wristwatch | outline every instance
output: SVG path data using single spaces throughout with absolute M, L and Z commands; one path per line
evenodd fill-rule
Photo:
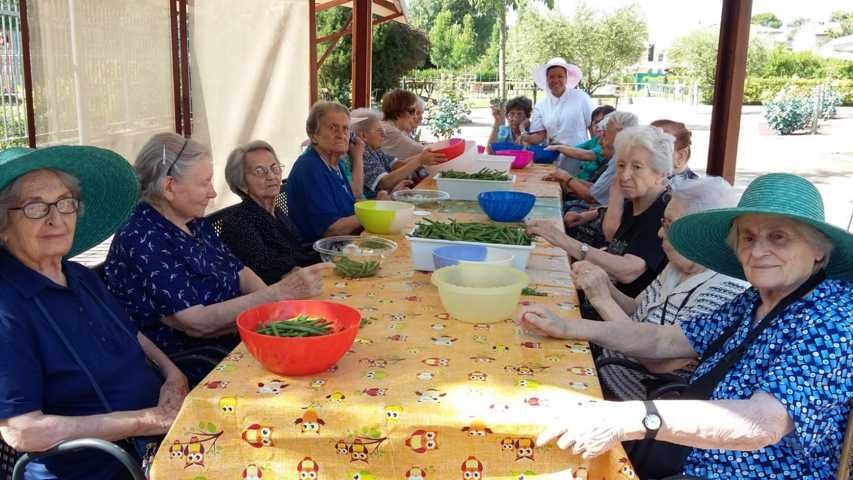
M 589 245 L 585 243 L 581 243 L 580 247 L 579 248 L 580 252 L 578 260 L 583 261 L 585 258 L 590 249 Z
M 646 416 L 643 418 L 642 423 L 645 429 L 645 434 L 644 439 L 654 439 L 662 425 L 662 420 L 653 402 L 651 401 L 645 401 L 644 404 L 646 408 Z

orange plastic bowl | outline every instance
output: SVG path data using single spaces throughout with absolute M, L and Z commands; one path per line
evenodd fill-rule
M 331 367 L 343 357 L 353 343 L 358 333 L 361 320 L 361 315 L 359 311 L 346 305 L 328 301 L 306 300 L 283 301 L 256 306 L 243 312 L 237 317 L 236 324 L 241 337 L 251 355 L 268 370 L 277 374 L 289 376 L 302 376 L 320 373 Z M 309 337 L 278 337 L 259 334 L 256 331 L 261 324 L 291 318 L 302 314 L 321 317 L 333 323 L 335 333 L 323 336 Z
M 431 151 L 445 155 L 445 160 L 440 161 L 439 163 L 443 163 L 459 156 L 465 151 L 465 140 L 460 138 L 451 138 L 451 139 L 435 143 L 427 147 Z

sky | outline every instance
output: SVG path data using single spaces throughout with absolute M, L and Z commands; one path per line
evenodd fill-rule
M 636 3 L 645 14 L 650 34 L 650 42 L 668 46 L 673 40 L 686 34 L 695 29 L 718 24 L 720 19 L 723 0 L 589 0 L 585 4 L 597 10 L 606 11 Z M 803 17 L 819 21 L 827 21 L 832 12 L 839 10 L 853 11 L 853 0 L 810 0 L 806 2 L 799 0 L 753 0 L 752 14 L 769 12 L 775 14 L 784 22 Z M 566 15 L 570 15 L 581 1 L 575 0 L 556 0 L 557 7 Z

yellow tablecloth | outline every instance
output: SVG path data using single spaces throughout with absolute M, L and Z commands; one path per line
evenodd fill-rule
M 403 237 L 392 237 L 401 244 L 395 255 L 386 260 L 377 278 L 344 281 L 330 273 L 326 281 L 327 298 L 357 307 L 370 324 L 363 327 L 350 352 L 331 370 L 308 378 L 286 378 L 266 372 L 240 344 L 189 396 L 156 457 L 151 474 L 153 479 L 358 479 L 603 479 L 635 478 L 621 447 L 587 463 L 553 445 L 535 448 L 532 440 L 566 403 L 602 398 L 587 343 L 547 339 L 525 335 L 508 320 L 497 324 L 466 324 L 448 318 L 427 273 L 412 271 L 408 244 Z M 565 316 L 579 315 L 565 255 L 544 244 L 533 250 L 528 269 L 532 285 L 549 296 L 522 298 L 551 305 Z M 539 166 L 519 175 L 541 192 L 554 194 L 555 184 L 538 183 L 543 170 Z M 483 214 L 435 214 L 430 218 L 484 219 Z

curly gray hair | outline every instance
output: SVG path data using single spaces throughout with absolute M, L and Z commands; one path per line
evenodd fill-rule
M 226 163 L 225 172 L 225 176 L 226 182 L 232 192 L 242 197 L 246 195 L 245 171 L 244 168 L 245 158 L 248 153 L 260 150 L 266 150 L 272 155 L 276 163 L 280 162 L 274 149 L 268 142 L 261 140 L 253 140 L 244 145 L 237 146 L 229 155 Z
M 210 153 L 206 146 L 199 142 L 173 133 L 160 133 L 155 135 L 143 146 L 134 163 L 134 168 L 140 181 L 141 199 L 148 202 L 153 202 L 162 198 L 162 192 L 164 181 L 167 176 L 182 178 L 189 167 L 199 160 L 204 159 L 210 162 Z
M 649 167 L 659 174 L 670 175 L 673 167 L 674 137 L 657 127 L 645 126 L 636 126 L 623 129 L 615 138 L 614 146 L 617 157 L 624 157 L 631 149 L 639 147 L 650 153 Z

